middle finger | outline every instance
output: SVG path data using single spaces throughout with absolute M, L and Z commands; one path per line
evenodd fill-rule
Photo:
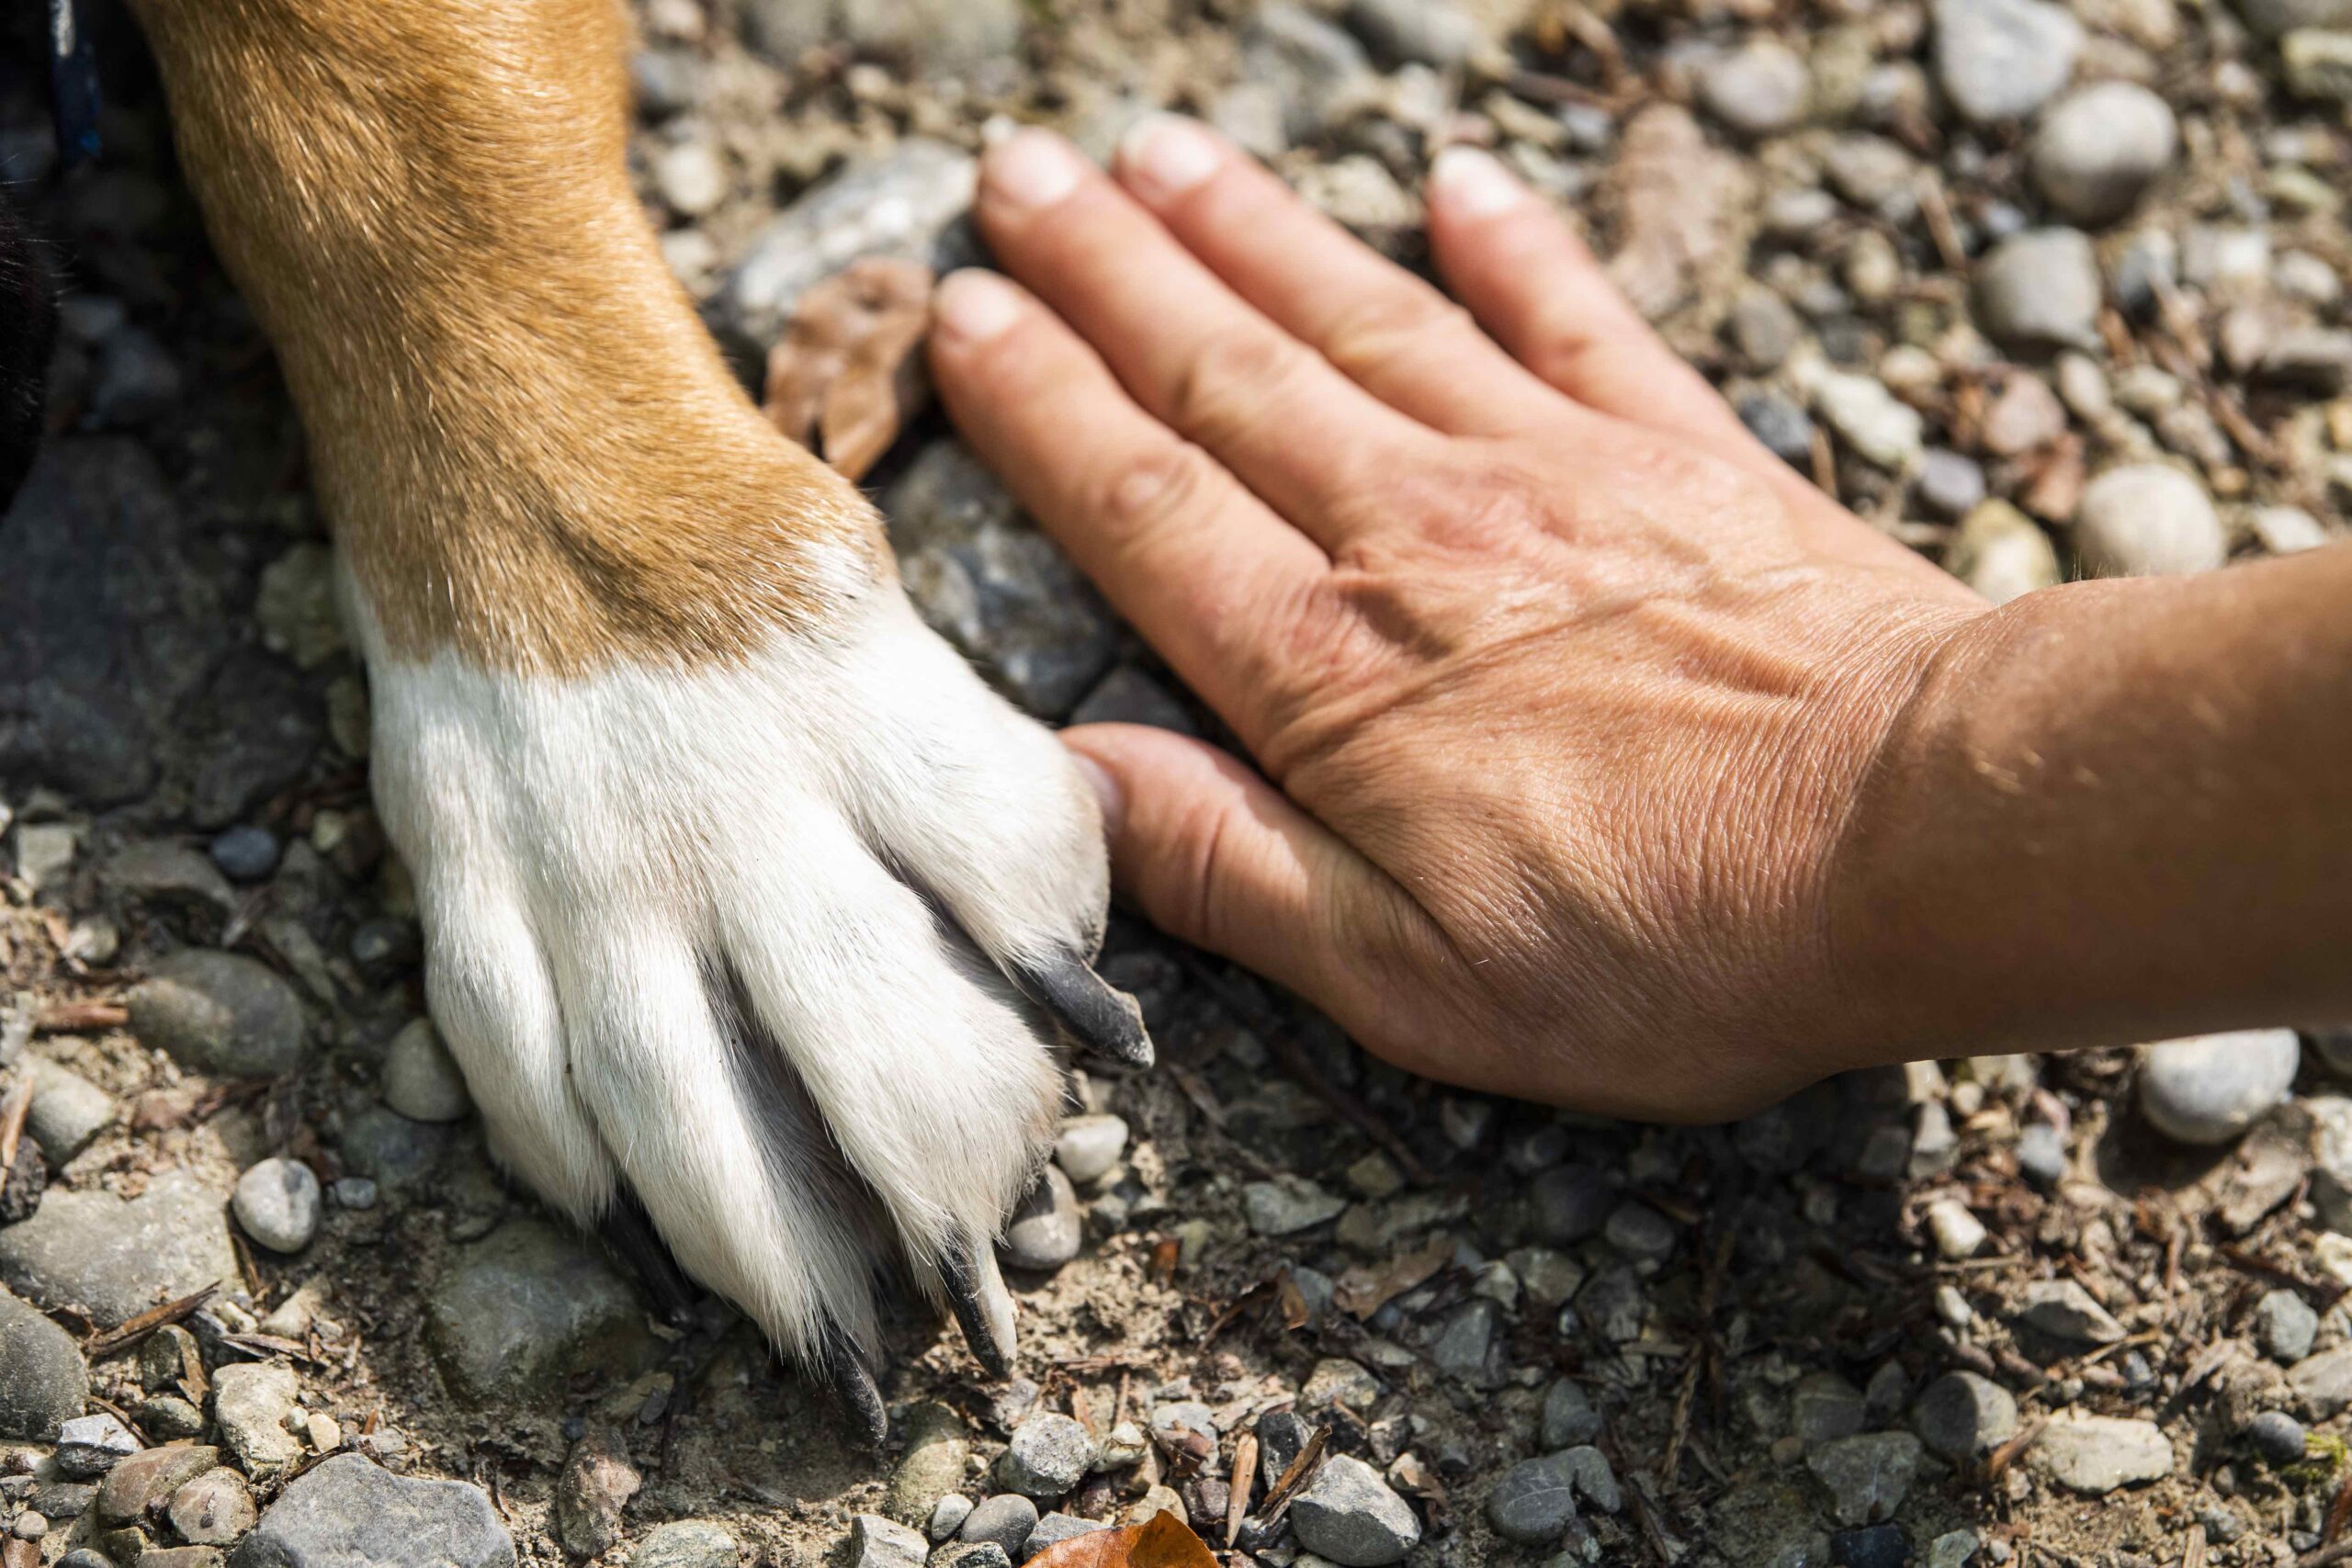
M 1244 301 L 1140 207 L 1057 136 L 1031 129 L 993 148 L 984 164 L 978 209 L 982 231 L 1002 264 L 1090 342 L 1144 408 L 1204 448 L 1294 525 L 1331 550 L 1363 519 L 1363 504 L 1398 464 L 1436 457 L 1441 437 L 1380 401 Z

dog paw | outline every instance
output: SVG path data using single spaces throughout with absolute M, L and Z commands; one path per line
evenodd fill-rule
M 992 1241 L 1046 1156 L 1061 1094 L 1053 1025 L 1125 1062 L 1150 1060 L 1139 1010 L 1091 972 L 1107 906 L 1107 874 L 1096 800 L 1060 744 L 998 697 L 890 592 L 873 592 L 821 634 L 780 633 L 743 660 L 689 668 L 618 667 L 580 679 L 495 672 L 446 651 L 427 660 L 373 660 L 376 795 L 388 831 L 413 873 L 424 928 L 430 1006 L 480 1105 L 495 1156 L 582 1225 L 659 1235 L 685 1274 L 736 1303 L 878 1428 L 876 1280 L 899 1269 L 956 1315 L 978 1359 L 1001 1373 L 1013 1357 L 1012 1303 L 995 1265 Z

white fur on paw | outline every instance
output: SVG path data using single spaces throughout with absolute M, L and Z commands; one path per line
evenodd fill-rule
M 424 664 L 383 658 L 358 613 L 373 679 L 375 793 L 388 832 L 413 870 L 426 932 L 428 996 L 503 1162 L 583 1224 L 602 1217 L 627 1182 L 686 1272 L 746 1309 L 782 1347 L 812 1359 L 875 1345 L 874 1267 L 895 1250 L 926 1286 L 983 1291 L 982 1328 L 1006 1326 L 988 1245 L 1041 1161 L 1059 1095 L 1058 1068 L 1005 973 L 1093 952 L 1107 903 L 1107 874 L 1095 802 L 1060 744 L 1002 702 L 891 592 L 873 593 L 830 641 L 782 636 L 743 664 L 688 671 L 629 668 L 570 681 L 485 671 L 446 653 Z

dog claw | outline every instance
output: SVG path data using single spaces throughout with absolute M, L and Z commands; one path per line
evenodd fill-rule
M 1105 983 L 1084 960 L 1070 953 L 1014 967 L 1010 976 L 1021 991 L 1056 1018 L 1080 1043 L 1101 1056 L 1134 1066 L 1148 1067 L 1153 1064 L 1156 1055 L 1136 1000 Z
M 991 1251 L 985 1245 L 970 1244 L 962 1253 L 943 1259 L 941 1278 L 952 1311 L 976 1359 L 992 1378 L 1010 1377 L 1015 1350 L 1014 1308 Z
M 698 1301 L 698 1293 L 659 1236 L 636 1194 L 623 1186 L 598 1228 L 604 1243 L 635 1272 L 657 1316 L 673 1327 L 686 1327 L 692 1324 Z
M 870 1450 L 880 1450 L 888 1438 L 888 1415 L 877 1383 L 854 1349 L 845 1339 L 835 1337 L 831 1339 L 811 1370 L 827 1383 L 845 1417 L 863 1437 Z

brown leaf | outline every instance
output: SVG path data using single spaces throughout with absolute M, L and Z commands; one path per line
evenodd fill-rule
M 919 350 L 927 327 L 933 273 L 919 262 L 867 257 L 807 290 L 783 336 L 770 350 L 763 410 L 786 435 L 817 451 L 847 478 L 857 479 L 871 468 L 930 396 Z
M 1216 1561 L 1204 1542 L 1171 1513 L 1160 1512 L 1142 1526 L 1089 1533 L 1063 1541 L 1029 1561 L 1026 1568 L 1216 1568 Z
M 1351 1267 L 1344 1272 L 1334 1292 L 1335 1304 L 1360 1320 L 1368 1319 L 1388 1302 L 1421 1285 L 1441 1271 L 1454 1257 L 1454 1243 L 1442 1238 L 1419 1251 L 1393 1258 L 1376 1269 Z

